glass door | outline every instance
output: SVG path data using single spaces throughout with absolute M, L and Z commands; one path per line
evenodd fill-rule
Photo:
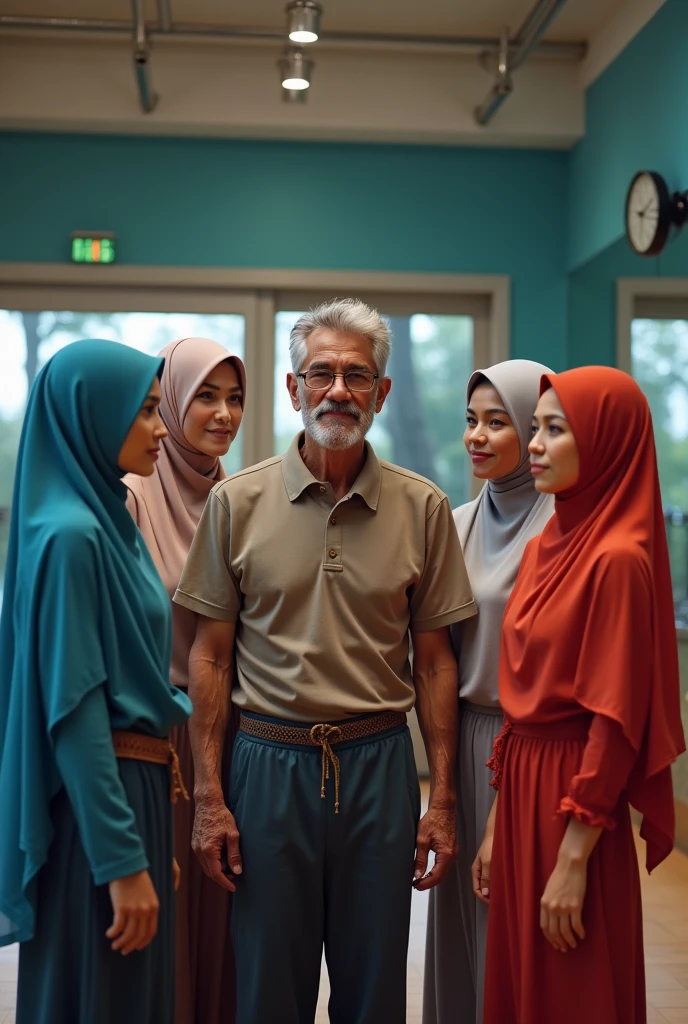
M 661 319 L 657 317 L 636 317 L 631 323 L 631 361 L 632 373 L 647 397 L 652 413 L 662 496 L 671 562 L 677 628 L 688 629 L 688 319 Z
M 116 341 L 150 354 L 156 354 L 173 339 L 188 336 L 209 337 L 226 347 L 228 351 L 243 358 L 245 349 L 246 316 L 238 313 L 152 312 L 55 309 L 47 310 L 0 309 L 0 475 L 0 589 L 4 575 L 13 482 L 19 439 L 28 392 L 35 376 L 44 364 L 55 352 L 81 338 L 94 337 Z M 234 472 L 242 466 L 242 430 L 223 461 L 227 472 Z
M 453 508 L 471 499 L 472 477 L 462 442 L 465 420 L 465 385 L 475 365 L 486 365 L 480 336 L 485 334 L 482 309 L 464 298 L 458 301 L 451 298 L 380 296 L 374 303 L 388 322 L 392 331 L 392 352 L 387 372 L 394 382 L 389 396 L 368 437 L 379 456 L 431 479 L 447 494 Z M 285 381 L 291 367 L 289 357 L 289 334 L 301 311 L 315 302 L 285 305 L 289 297 L 285 295 L 275 315 L 274 454 L 283 452 L 301 425 L 301 416 L 292 409 Z

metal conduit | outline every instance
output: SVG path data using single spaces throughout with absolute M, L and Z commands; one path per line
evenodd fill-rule
M 157 0 L 158 22 L 160 32 L 167 34 L 173 31 L 170 3 L 170 0 Z
M 500 61 L 495 82 L 489 94 L 480 106 L 476 108 L 474 114 L 476 122 L 480 125 L 487 125 L 493 116 L 513 90 L 510 74 L 519 67 L 530 53 L 542 47 L 541 39 L 551 23 L 563 7 L 567 0 L 539 0 L 528 15 L 515 36 L 511 46 L 503 40 L 500 50 Z
M 133 57 L 135 76 L 139 93 L 141 107 L 144 113 L 152 113 L 157 103 L 157 97 L 152 87 L 150 75 L 150 48 L 143 13 L 141 0 L 132 0 L 132 10 L 134 25 L 134 52 Z
M 319 49 L 357 49 L 366 48 L 395 50 L 400 52 L 421 50 L 474 53 L 484 51 L 499 52 L 501 43 L 499 38 L 484 36 L 431 36 L 378 33 L 330 32 L 321 32 L 318 44 Z M 146 36 L 149 41 L 189 41 L 212 43 L 222 42 L 284 45 L 284 29 L 179 24 L 173 26 L 169 12 L 169 0 L 158 0 L 158 25 L 146 25 Z M 24 33 L 32 31 L 56 35 L 84 33 L 122 38 L 130 36 L 131 26 L 129 22 L 115 20 L 8 15 L 0 15 L 0 30 L 12 30 Z M 560 42 L 536 41 L 534 47 L 539 55 L 567 60 L 579 61 L 586 55 L 587 47 L 586 42 Z M 519 43 L 517 38 L 508 44 L 511 63 L 513 69 Z

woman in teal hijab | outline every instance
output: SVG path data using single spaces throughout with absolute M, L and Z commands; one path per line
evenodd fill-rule
M 71 344 L 56 354 L 38 375 L 30 397 L 21 438 L 15 484 L 0 636 L 0 945 L 21 942 L 16 1024 L 169 1024 L 173 1021 L 174 917 L 172 817 L 169 768 L 164 764 L 116 756 L 112 731 L 124 731 L 152 747 L 190 715 L 189 698 L 169 684 L 170 634 L 169 599 L 126 507 L 124 472 L 153 473 L 157 445 L 166 432 L 158 413 L 162 361 L 108 341 L 92 340 Z

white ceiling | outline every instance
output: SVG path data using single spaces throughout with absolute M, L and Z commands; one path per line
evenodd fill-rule
M 535 0 L 321 0 L 324 8 L 323 30 L 358 32 L 395 33 L 449 36 L 465 35 L 497 36 L 503 24 L 515 32 L 532 7 Z M 283 25 L 285 0 L 169 0 L 174 23 L 226 25 L 277 28 Z M 129 19 L 131 15 L 131 0 L 26 0 L 0 0 L 0 13 L 24 16 Z M 569 0 L 545 37 L 551 40 L 589 40 L 596 36 L 626 4 L 628 0 Z M 144 0 L 146 15 L 151 22 L 156 19 L 155 0 Z

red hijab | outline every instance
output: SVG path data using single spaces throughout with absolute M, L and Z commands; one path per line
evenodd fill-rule
M 556 495 L 555 513 L 540 536 L 529 544 L 505 617 L 500 675 L 500 699 L 509 720 L 551 723 L 587 710 L 617 721 L 638 756 L 627 786 L 628 799 L 644 816 L 641 834 L 648 841 L 647 862 L 649 871 L 668 855 L 674 842 L 674 815 L 670 765 L 685 748 L 680 711 L 679 673 L 672 588 L 650 409 L 638 385 L 626 373 L 606 367 L 586 367 L 542 377 L 541 394 L 553 386 L 575 437 L 581 462 L 577 485 Z

